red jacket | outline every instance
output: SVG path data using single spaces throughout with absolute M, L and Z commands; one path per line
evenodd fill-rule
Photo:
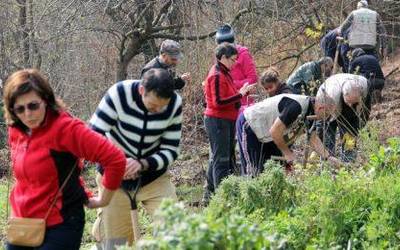
M 204 113 L 206 116 L 225 119 L 235 121 L 237 117 L 240 106 L 240 100 L 242 96 L 235 87 L 233 81 L 228 69 L 221 63 L 219 62 L 212 67 L 209 73 L 205 83 L 204 90 L 206 102 L 206 109 Z
M 105 171 L 102 182 L 105 187 L 112 190 L 117 189 L 120 185 L 126 164 L 124 153 L 101 135 L 91 130 L 80 120 L 72 117 L 66 112 L 58 113 L 48 110 L 43 126 L 33 130 L 30 136 L 18 126 L 10 126 L 9 131 L 9 140 L 13 172 L 15 181 L 10 197 L 13 217 L 44 218 L 47 211 L 62 184 L 76 162 L 80 163 L 73 173 L 51 211 L 47 221 L 47 227 L 62 223 L 63 219 L 83 209 L 83 205 L 87 200 L 89 194 L 85 191 L 80 174 L 82 169 L 81 158 L 101 163 Z

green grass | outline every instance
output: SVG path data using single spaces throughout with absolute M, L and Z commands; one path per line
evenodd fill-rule
M 203 187 L 200 185 L 195 185 L 191 186 L 187 185 L 182 185 L 177 187 L 176 186 L 176 191 L 178 198 L 179 201 L 184 201 L 188 206 L 196 205 L 201 201 L 203 193 Z
M 8 194 L 8 183 L 6 178 L 2 178 L 1 180 L 0 178 L 0 234 L 1 244 L 0 249 L 4 249 L 5 237 L 5 230 L 7 222 L 7 214 Z

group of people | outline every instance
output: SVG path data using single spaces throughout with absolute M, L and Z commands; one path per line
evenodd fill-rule
M 110 250 L 122 245 L 132 244 L 135 237 L 130 216 L 132 198 L 141 203 L 151 216 L 164 198 L 178 199 L 167 168 L 178 158 L 182 124 L 182 100 L 178 91 L 192 80 L 189 72 L 177 76 L 174 68 L 182 59 L 180 43 L 167 39 L 161 43 L 159 55 L 143 67 L 138 80 L 124 80 L 110 87 L 100 102 L 88 125 L 71 115 L 61 100 L 56 97 L 50 84 L 44 74 L 34 69 L 23 69 L 12 74 L 6 81 L 3 93 L 5 119 L 8 126 L 8 140 L 11 152 L 11 163 L 15 181 L 10 196 L 13 217 L 34 218 L 46 218 L 46 235 L 43 243 L 38 249 L 79 249 L 85 223 L 84 208 L 99 208 L 92 232 L 98 243 L 96 248 Z M 275 156 L 282 157 L 289 163 L 297 160 L 291 146 L 300 134 L 305 132 L 311 146 L 322 158 L 337 166 L 350 159 L 354 159 L 354 149 L 344 148 L 338 158 L 335 149 L 336 129 L 342 138 L 354 137 L 368 118 L 372 90 L 383 88 L 384 82 L 371 80 L 384 79 L 378 67 L 368 67 L 375 54 L 365 48 L 356 48 L 350 41 L 353 57 L 349 73 L 331 75 L 335 59 L 329 54 L 316 61 L 300 66 L 285 82 L 280 80 L 280 73 L 276 68 L 270 67 L 258 77 L 254 61 L 248 49 L 235 43 L 234 31 L 230 25 L 222 25 L 216 32 L 215 62 L 203 83 L 206 106 L 204 113 L 204 122 L 210 145 L 210 158 L 207 173 L 207 183 L 204 197 L 206 203 L 224 178 L 233 173 L 236 165 L 235 152 L 236 140 L 239 146 L 241 175 L 254 177 L 263 171 L 264 163 Z M 98 163 L 96 181 L 99 188 L 98 196 L 87 191 L 80 175 L 84 165 L 83 160 Z M 349 32 L 349 38 L 366 39 L 372 43 L 373 39 L 362 37 L 355 31 L 360 27 L 357 9 L 340 28 L 340 32 Z M 257 85 L 262 85 L 269 97 L 256 104 L 252 97 Z M 372 10 L 364 11 L 367 1 L 359 1 L 359 8 L 365 12 L 375 16 L 372 20 L 380 20 Z M 7 249 L 36 249 L 7 243 Z M 336 51 L 342 44 L 336 43 Z
M 368 1 L 362 0 L 357 3 L 357 9 L 351 12 L 341 26 L 329 31 L 321 40 L 320 45 L 324 55 L 331 58 L 336 61 L 341 68 L 343 73 L 360 74 L 369 80 L 373 90 L 372 97 L 380 99 L 385 79 L 379 63 L 380 59 L 387 56 L 387 36 L 385 27 L 379 14 L 375 11 L 368 8 Z
M 219 28 L 216 34 L 217 47 L 215 52 L 216 63 L 210 71 L 204 84 L 204 91 L 206 99 L 205 126 L 210 144 L 210 156 L 204 200 L 206 203 L 224 178 L 233 173 L 236 167 L 235 154 L 236 139 L 239 147 L 240 159 L 240 174 L 244 176 L 256 176 L 263 171 L 265 162 L 270 159 L 285 159 L 288 166 L 298 160 L 292 150 L 292 146 L 300 134 L 305 132 L 308 143 L 320 155 L 321 159 L 329 161 L 338 167 L 356 158 L 355 138 L 368 119 L 373 96 L 379 96 L 385 81 L 375 48 L 380 37 L 379 51 L 386 55 L 385 29 L 377 12 L 368 9 L 368 2 L 363 0 L 358 2 L 357 9 L 353 11 L 340 27 L 322 37 L 321 46 L 325 56 L 317 60 L 305 63 L 292 73 L 285 82 L 280 80 L 280 73 L 272 66 L 262 73 L 258 84 L 255 65 L 248 51 L 243 55 L 243 47 L 234 43 L 234 32 L 228 24 Z M 269 97 L 258 103 L 248 102 L 256 84 L 262 86 Z M 334 74 L 334 66 L 339 60 L 338 56 L 345 46 L 351 57 L 341 57 L 342 73 Z M 336 135 L 339 129 L 340 150 L 336 151 Z M 244 67 L 242 60 L 251 61 Z M 345 34 L 345 40 L 339 37 Z

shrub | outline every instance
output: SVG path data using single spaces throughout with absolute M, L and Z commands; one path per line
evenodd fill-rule
M 248 223 L 246 219 L 242 216 L 237 215 L 220 217 L 216 220 L 212 220 L 199 214 L 188 214 L 182 203 L 174 204 L 171 200 L 162 203 L 157 215 L 157 222 L 154 226 L 153 238 L 141 240 L 137 245 L 137 249 L 149 249 L 147 250 L 158 249 L 164 250 L 171 249 L 194 249 L 198 250 L 217 249 L 259 249 L 272 248 L 279 249 L 285 247 L 285 241 L 275 236 L 268 235 L 265 230 L 261 230 L 257 225 Z
M 259 177 L 254 179 L 234 176 L 230 177 L 223 182 L 218 189 L 209 206 L 206 210 L 206 214 L 212 218 L 217 218 L 231 214 L 239 214 L 248 217 L 253 217 L 260 219 L 276 213 L 283 209 L 291 206 L 294 198 L 294 185 L 286 178 L 282 168 L 277 162 L 270 161 L 266 163 L 265 170 Z
M 232 176 L 223 181 L 208 207 L 200 215 L 186 212 L 182 204 L 174 204 L 170 201 L 163 204 L 159 213 L 160 218 L 154 229 L 154 233 L 151 239 L 140 241 L 139 248 L 145 249 L 275 249 L 279 248 L 292 249 L 377 249 L 398 248 L 400 241 L 400 174 L 398 170 L 400 162 L 400 138 L 388 139 L 388 147 L 381 147 L 370 155 L 368 164 L 363 168 L 339 171 L 335 177 L 327 171 L 318 174 L 305 174 L 292 178 L 287 178 L 278 165 L 272 162 L 267 163 L 265 172 L 257 178 L 251 179 Z

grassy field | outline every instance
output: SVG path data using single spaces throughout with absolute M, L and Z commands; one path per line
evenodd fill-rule
M 6 178 L 2 178 L 1 180 L 0 178 L 0 230 L 1 236 L 0 234 L 1 240 L 1 244 L 0 249 L 4 249 L 4 238 L 6 225 L 7 219 L 7 211 L 8 191 L 8 187 L 7 180 Z

